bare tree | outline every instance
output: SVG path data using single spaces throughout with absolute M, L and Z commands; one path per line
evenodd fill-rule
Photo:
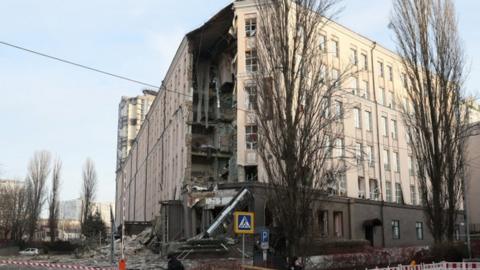
M 25 183 L 17 188 L 15 192 L 13 204 L 14 210 L 14 216 L 12 220 L 12 227 L 11 240 L 18 240 L 22 239 L 24 235 L 27 228 L 26 223 L 28 220 L 27 204 L 28 200 L 27 194 L 27 190 Z
M 396 36 L 398 51 L 402 59 L 405 76 L 404 81 L 408 101 L 404 107 L 403 117 L 417 166 L 417 174 L 422 200 L 428 220 L 428 224 L 436 243 L 446 240 L 453 241 L 457 211 L 461 202 L 462 178 L 465 172 L 465 160 L 464 153 L 465 141 L 471 130 L 468 125 L 468 113 L 464 101 L 463 85 L 465 77 L 464 66 L 464 52 L 460 40 L 454 6 L 452 0 L 395 0 L 391 23 Z M 410 101 L 412 106 L 407 105 Z
M 53 165 L 52 176 L 52 183 L 51 190 L 49 198 L 49 219 L 48 223 L 50 232 L 50 238 L 51 242 L 55 242 L 55 234 L 57 230 L 58 226 L 59 204 L 59 200 L 60 182 L 62 163 L 60 159 L 57 159 Z
M 89 216 L 92 215 L 92 208 L 95 197 L 96 188 L 97 184 L 97 176 L 95 166 L 93 161 L 88 157 L 83 167 L 82 178 L 83 178 L 82 189 L 82 233 L 86 230 L 85 226 Z
M 17 181 L 13 181 L 11 182 L 5 183 L 0 186 L 0 230 L 4 239 L 10 239 L 17 240 L 21 238 L 25 227 L 24 224 L 26 220 L 25 212 L 26 208 L 25 199 L 25 187 L 23 182 Z
M 33 158 L 29 161 L 27 179 L 26 177 L 27 193 L 27 215 L 28 221 L 27 221 L 29 240 L 32 241 L 35 233 L 38 220 L 46 200 L 46 182 L 50 172 L 50 166 L 51 160 L 49 151 L 39 151 L 34 153 Z
M 329 52 L 321 31 L 329 21 L 329 17 L 335 13 L 334 6 L 337 1 L 329 0 L 267 1 L 257 0 L 258 22 L 256 37 L 256 48 L 248 53 L 258 58 L 258 66 L 251 68 L 254 73 L 251 85 L 247 85 L 250 91 L 255 91 L 258 99 L 256 109 L 258 132 L 258 153 L 261 159 L 259 170 L 260 180 L 268 184 L 268 197 L 273 216 L 278 220 L 279 231 L 286 240 L 286 256 L 290 257 L 304 253 L 311 227 L 314 200 L 330 185 L 335 184 L 341 178 L 345 168 L 343 146 L 343 125 L 340 120 L 344 117 L 345 107 L 342 102 L 345 91 L 340 88 L 342 82 L 351 75 L 349 66 L 341 70 L 327 67 L 327 55 L 338 53 L 335 49 Z M 335 145 L 339 151 L 331 151 Z

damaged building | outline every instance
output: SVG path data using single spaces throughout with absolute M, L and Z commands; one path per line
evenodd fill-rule
M 257 129 L 254 120 L 255 92 L 250 83 L 251 75 L 257 68 L 255 40 L 257 10 L 253 0 L 234 1 L 201 26 L 184 37 L 128 155 L 116 174 L 116 224 L 120 225 L 123 219 L 129 222 L 150 222 L 158 219 L 162 225 L 162 241 L 167 242 L 186 239 L 206 232 L 245 187 L 251 194 L 236 207 L 256 212 L 256 226 L 270 226 L 272 221 L 266 202 L 256 153 Z M 400 109 L 394 97 L 404 92 L 402 77 L 402 65 L 397 55 L 362 36 L 332 21 L 325 28 L 324 42 L 319 47 L 323 46 L 335 52 L 328 55 L 328 66 L 337 71 L 354 59 L 359 71 L 357 77 L 350 82 L 354 90 L 341 101 L 355 104 L 354 114 L 343 120 L 345 136 L 337 145 L 351 145 L 362 149 L 366 156 L 357 160 L 357 165 L 346 172 L 337 184 L 329 188 L 329 196 L 318 196 L 319 204 L 311 211 L 314 216 L 314 237 L 321 241 L 351 240 L 364 239 L 379 247 L 426 245 L 432 241 L 421 206 L 412 154 L 400 116 Z

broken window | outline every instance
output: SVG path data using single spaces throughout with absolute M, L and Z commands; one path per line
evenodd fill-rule
M 257 166 L 245 166 L 245 180 L 248 182 L 253 182 L 257 181 L 258 177 L 257 179 L 258 172 L 257 174 Z
M 258 66 L 257 51 L 255 50 L 249 50 L 251 51 L 246 51 L 245 55 L 246 67 L 247 72 L 255 72 L 258 70 Z
M 246 95 L 246 99 L 247 109 L 250 110 L 256 110 L 257 106 L 257 89 L 255 85 L 247 85 L 245 88 Z
M 247 37 L 252 37 L 256 35 L 256 24 L 257 26 L 256 18 L 249 18 L 245 20 L 245 32 Z
M 257 126 L 255 125 L 248 125 L 250 126 L 246 126 L 246 148 L 249 149 L 256 149 L 257 147 Z

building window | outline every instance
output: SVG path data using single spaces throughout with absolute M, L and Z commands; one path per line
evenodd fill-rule
M 353 48 L 351 48 L 350 51 L 350 63 L 354 65 L 357 65 L 358 63 L 357 50 Z
M 370 99 L 370 94 L 369 96 L 370 92 L 369 89 L 369 85 L 368 81 L 364 80 L 363 83 L 363 97 L 367 99 Z
M 366 154 L 368 159 L 368 164 L 370 167 L 374 167 L 374 151 L 373 146 L 367 146 L 366 150 Z
M 408 166 L 409 174 L 410 176 L 414 176 L 413 161 L 413 160 L 412 156 L 409 156 L 408 159 Z
M 389 150 L 385 149 L 383 151 L 384 168 L 385 171 L 390 171 L 390 161 Z
M 423 240 L 423 223 L 421 222 L 416 222 L 416 234 L 417 240 Z
M 410 193 L 412 205 L 417 205 L 417 195 L 415 185 L 411 185 L 410 188 Z
M 257 54 L 256 50 L 249 50 L 251 51 L 246 51 L 245 56 L 246 54 L 246 70 L 249 72 L 256 72 L 258 69 L 258 63 Z
M 390 66 L 388 66 L 388 71 L 389 81 L 393 81 L 393 68 Z
M 339 85 L 339 70 L 337 69 L 332 69 L 332 75 L 331 77 L 332 83 L 334 87 L 338 87 Z
M 382 121 L 382 135 L 385 137 L 389 136 L 388 135 L 388 123 L 386 115 L 381 117 Z
M 246 145 L 247 149 L 256 149 L 257 147 L 257 126 L 255 125 L 248 125 L 250 126 L 246 126 Z
M 373 200 L 378 200 L 379 198 L 379 192 L 378 183 L 376 179 L 370 179 L 369 181 L 370 195 L 370 199 Z
M 326 50 L 326 36 L 324 35 L 320 35 L 319 38 L 319 49 L 323 52 L 327 51 Z
M 386 185 L 385 189 L 386 195 L 386 201 L 388 202 L 392 202 L 392 188 L 391 183 L 390 181 L 386 181 L 385 183 Z
M 394 152 L 393 155 L 393 163 L 392 161 L 394 168 L 394 172 L 399 172 L 400 169 L 399 154 L 398 152 Z
M 392 220 L 392 239 L 396 240 L 400 239 L 400 225 L 399 220 Z
M 397 121 L 395 119 L 391 119 L 391 134 L 393 139 L 396 140 L 397 138 Z
M 361 116 L 360 109 L 358 108 L 354 108 L 353 110 L 354 112 L 354 116 L 355 128 L 361 128 Z
M 339 42 L 337 40 L 333 40 L 332 43 L 332 48 L 334 56 L 335 57 L 339 57 Z
M 355 150 L 355 156 L 357 165 L 360 165 L 362 160 L 362 144 L 360 143 L 356 143 Z
M 245 180 L 248 182 L 253 182 L 257 181 L 258 177 L 257 168 L 257 166 L 245 166 Z
M 366 130 L 368 131 L 372 131 L 372 115 L 370 111 L 365 111 L 365 118 Z
M 318 212 L 318 221 L 319 231 L 321 235 L 321 237 L 325 237 L 328 236 L 328 211 L 321 210 L 319 211 Z
M 257 90 L 255 85 L 247 85 L 245 88 L 246 97 L 247 109 L 250 110 L 256 110 L 257 106 Z
M 402 73 L 402 83 L 404 88 L 407 88 L 407 77 L 406 73 Z
M 403 204 L 403 198 L 401 184 L 396 182 L 395 187 L 396 203 L 401 204 Z
M 366 196 L 365 191 L 365 181 L 363 177 L 358 177 L 358 197 L 364 199 L 365 199 Z
M 256 35 L 256 29 L 257 23 L 256 18 L 249 18 L 245 20 L 245 28 L 246 36 L 248 37 L 252 37 Z
M 325 64 L 321 64 L 320 71 L 319 70 L 320 74 L 320 82 L 322 85 L 322 86 L 326 84 L 326 68 Z
M 384 76 L 384 65 L 383 63 L 379 61 L 378 63 L 379 71 L 379 76 L 383 78 Z
M 357 78 L 353 77 L 352 76 L 351 90 L 353 95 L 359 95 L 358 86 L 358 82 Z
M 341 138 L 337 138 L 335 141 L 335 146 L 336 152 L 335 150 L 336 156 L 334 157 L 338 158 L 340 158 L 344 157 L 344 140 Z
M 387 104 L 387 100 L 385 88 L 381 87 L 380 88 L 380 101 L 382 105 L 386 106 Z
M 335 237 L 339 237 L 337 238 L 343 237 L 343 212 L 334 212 L 334 231 Z
M 336 102 L 335 100 L 335 113 L 336 113 L 335 117 L 340 118 L 343 116 L 343 104 L 342 102 L 337 100 Z
M 366 70 L 368 70 L 368 61 L 367 54 L 363 53 L 361 55 L 363 65 L 363 69 Z
M 338 185 L 337 188 L 338 192 L 337 194 L 342 196 L 346 195 L 346 177 L 345 173 L 340 173 L 338 174 L 337 185 Z

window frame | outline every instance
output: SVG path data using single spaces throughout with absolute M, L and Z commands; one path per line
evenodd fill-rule
M 257 28 L 257 18 L 255 17 L 250 17 L 245 19 L 245 36 L 248 37 L 252 37 L 256 36 Z
M 246 149 L 249 150 L 256 150 L 258 145 L 258 129 L 257 125 L 246 125 L 245 128 L 245 139 Z M 253 138 L 255 139 L 250 139 Z M 250 132 L 249 130 L 250 128 Z
M 421 222 L 417 221 L 415 227 L 416 235 L 416 239 L 419 240 L 424 240 L 424 237 L 423 222 Z
M 253 49 L 245 51 L 245 68 L 247 72 L 257 72 L 258 70 L 258 58 L 256 49 Z
M 400 240 L 401 236 L 400 231 L 400 220 L 392 220 L 391 224 L 392 226 L 392 239 L 395 240 Z

